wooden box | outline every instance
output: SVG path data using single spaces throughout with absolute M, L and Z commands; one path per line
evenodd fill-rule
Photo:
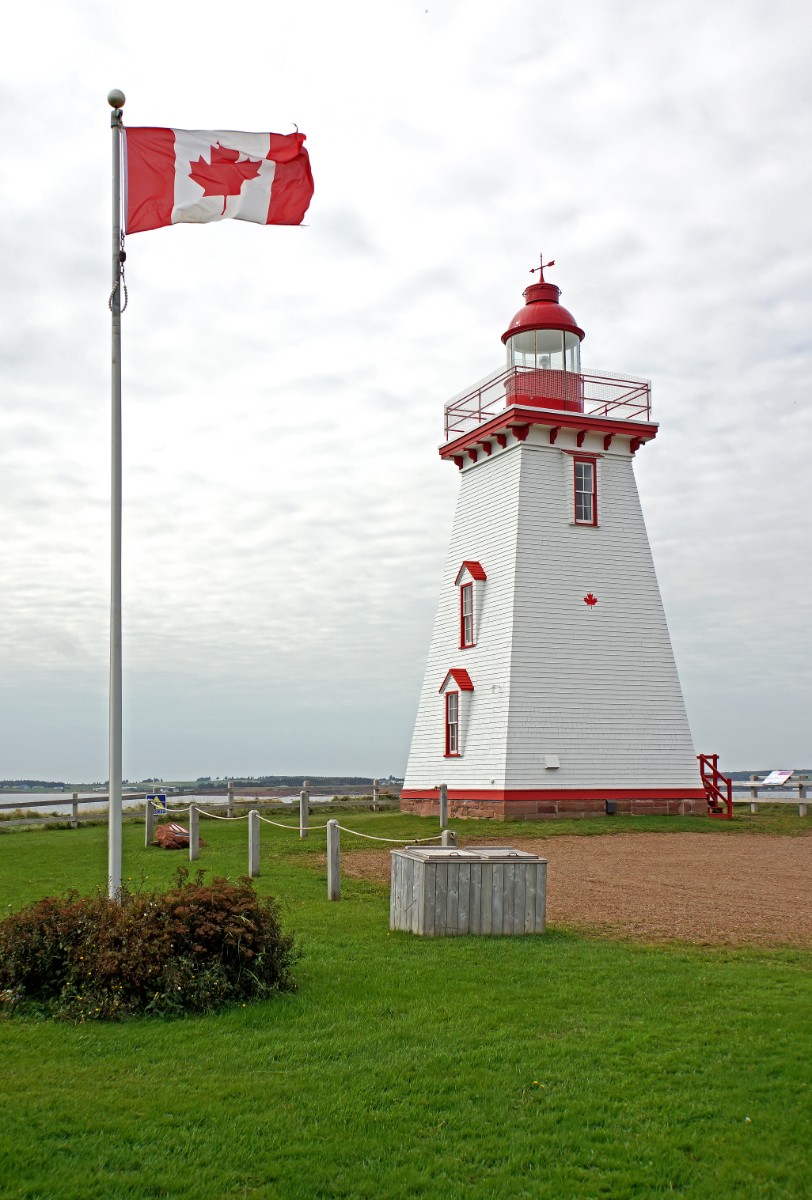
M 445 936 L 463 934 L 491 935 L 540 934 L 545 932 L 547 860 L 527 852 L 505 847 L 479 847 L 467 849 L 417 846 L 391 851 L 390 928 L 404 930 L 427 936 Z

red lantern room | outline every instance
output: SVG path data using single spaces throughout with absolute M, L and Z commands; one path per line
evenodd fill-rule
M 585 335 L 570 312 L 559 303 L 560 289 L 554 284 L 544 281 L 543 267 L 555 265 L 551 262 L 533 269 L 539 273 L 539 281 L 528 286 L 523 293 L 525 304 L 514 316 L 502 337 L 507 349 L 507 365 L 512 374 L 507 383 L 507 402 L 583 413 L 584 404 L 583 389 L 580 373 L 580 344 Z

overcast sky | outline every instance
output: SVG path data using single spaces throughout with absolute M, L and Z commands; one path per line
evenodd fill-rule
M 305 132 L 317 190 L 304 228 L 262 228 L 234 221 L 137 233 L 128 240 L 129 307 L 124 316 L 124 773 L 127 778 L 287 772 L 385 774 L 404 771 L 459 478 L 437 455 L 446 399 L 504 363 L 501 339 L 541 250 L 558 264 L 550 274 L 585 333 L 584 366 L 651 378 L 659 437 L 637 454 L 637 476 L 697 750 L 720 753 L 727 768 L 812 766 L 811 618 L 812 13 L 807 0 L 581 0 L 568 6 L 543 0 L 357 0 L 181 7 L 145 0 L 130 9 L 93 0 L 41 0 L 6 17 L 0 132 L 2 297 L 0 395 L 0 777 L 106 779 L 109 551 L 110 87 L 125 91 L 127 124 Z

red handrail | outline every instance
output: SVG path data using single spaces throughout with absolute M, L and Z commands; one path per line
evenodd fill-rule
M 732 805 L 732 783 L 731 779 L 722 775 L 718 768 L 718 754 L 708 755 L 697 755 L 700 766 L 700 772 L 707 799 L 708 809 L 708 816 L 721 819 L 732 819 L 733 812 Z
M 551 408 L 562 408 L 562 399 L 566 399 L 565 408 L 575 407 L 586 415 L 597 417 L 619 417 L 623 419 L 649 421 L 651 412 L 651 386 L 649 381 L 625 378 L 605 372 L 577 373 L 514 366 L 491 375 L 466 394 L 455 398 L 445 406 L 445 436 L 447 440 L 468 432 L 510 404 L 521 403 L 520 396 L 527 386 L 527 381 L 531 376 L 540 396 L 550 395 Z M 532 403 L 542 408 L 537 397 Z M 545 377 L 550 385 L 545 389 Z

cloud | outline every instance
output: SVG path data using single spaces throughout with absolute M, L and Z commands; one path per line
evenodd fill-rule
M 810 288 L 810 18 L 805 5 L 602 4 L 589 0 L 563 19 L 551 3 L 445 4 L 436 9 L 310 2 L 292 12 L 257 18 L 256 39 L 293 48 L 267 72 L 245 71 L 241 31 L 221 29 L 217 77 L 210 75 L 210 33 L 146 1 L 135 27 L 92 0 L 66 11 L 51 1 L 21 13 L 3 89 L 1 254 L 6 268 L 0 325 L 1 717 L 15 732 L 0 758 L 0 775 L 103 776 L 109 489 L 109 85 L 124 86 L 128 123 L 306 130 L 317 184 L 307 229 L 258 230 L 236 222 L 134 235 L 128 242 L 129 307 L 124 319 L 126 775 L 229 769 L 402 770 L 455 500 L 457 473 L 436 458 L 445 400 L 503 363 L 501 338 L 541 249 L 559 263 L 553 275 L 586 333 L 584 364 L 652 378 L 660 436 L 637 457 L 641 493 L 698 746 L 747 767 L 749 755 L 799 762 L 812 751 L 802 721 L 810 697 L 801 648 L 808 639 Z

